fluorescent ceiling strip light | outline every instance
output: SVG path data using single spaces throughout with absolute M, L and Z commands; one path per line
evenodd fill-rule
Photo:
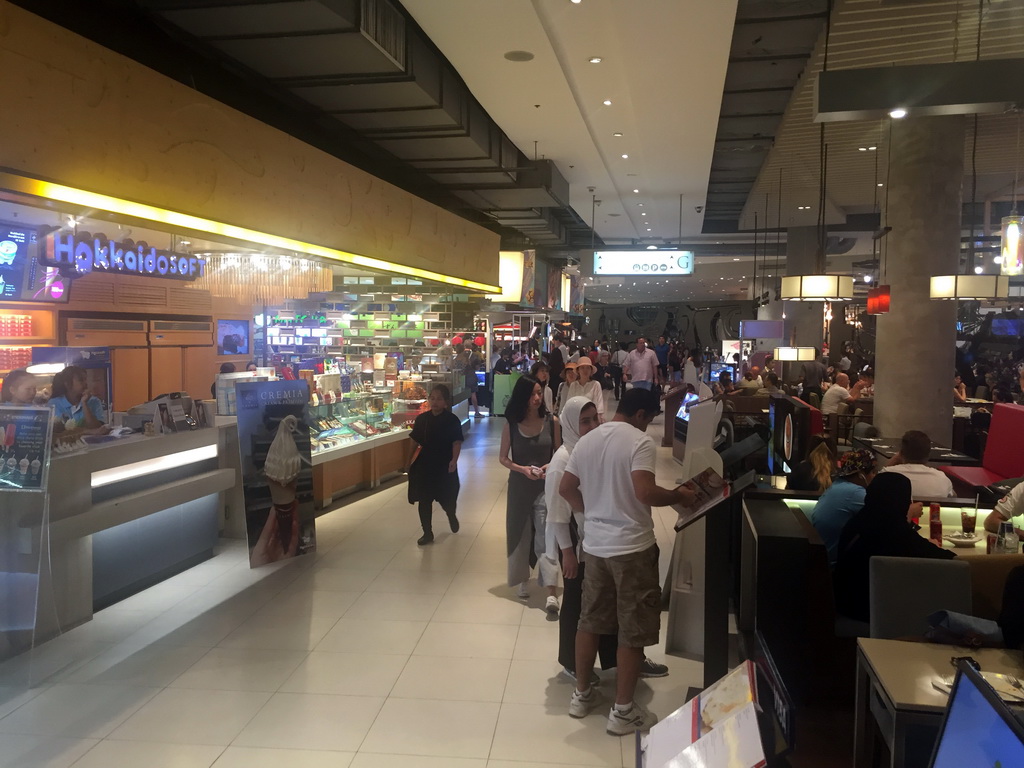
M 96 488 L 171 469 L 215 458 L 218 454 L 217 444 L 213 444 L 206 446 L 187 450 L 172 454 L 91 473 L 91 487 Z
M 469 288 L 489 293 L 501 293 L 501 287 L 455 277 L 288 238 L 127 200 L 6 172 L 0 172 L 0 187 L 28 195 L 161 223 L 169 226 L 256 243 L 279 249 L 298 251 L 330 260 L 388 272 L 410 275 L 437 282 Z

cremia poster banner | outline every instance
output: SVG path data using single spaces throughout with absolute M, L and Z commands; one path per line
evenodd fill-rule
M 315 518 L 309 423 L 307 413 L 309 390 L 306 380 L 265 382 L 240 382 L 236 384 L 237 422 L 246 513 L 246 522 L 251 568 L 316 551 Z

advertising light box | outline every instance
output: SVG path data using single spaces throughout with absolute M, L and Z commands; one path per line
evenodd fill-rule
M 693 273 L 694 256 L 692 251 L 666 250 L 644 250 L 640 251 L 599 251 L 594 253 L 594 275 L 630 276 L 643 275 L 688 275 Z

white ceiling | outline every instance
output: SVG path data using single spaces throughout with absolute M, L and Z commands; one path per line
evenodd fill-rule
M 401 0 L 405 8 L 458 71 L 477 100 L 525 155 L 552 159 L 570 183 L 570 205 L 589 225 L 596 196 L 596 232 L 608 244 L 645 238 L 672 239 L 694 236 L 700 234 L 704 217 L 694 209 L 704 204 L 736 9 L 735 0 L 513 0 Z M 508 51 L 529 51 L 535 58 L 526 62 L 511 62 L 503 56 Z M 599 64 L 588 63 L 593 55 L 603 58 Z

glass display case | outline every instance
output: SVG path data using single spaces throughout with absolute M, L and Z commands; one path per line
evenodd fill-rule
M 380 435 L 388 434 L 399 428 L 392 424 L 392 396 L 390 392 L 380 393 L 372 391 L 345 393 L 339 401 L 309 405 L 312 450 L 315 454 L 358 443 Z

